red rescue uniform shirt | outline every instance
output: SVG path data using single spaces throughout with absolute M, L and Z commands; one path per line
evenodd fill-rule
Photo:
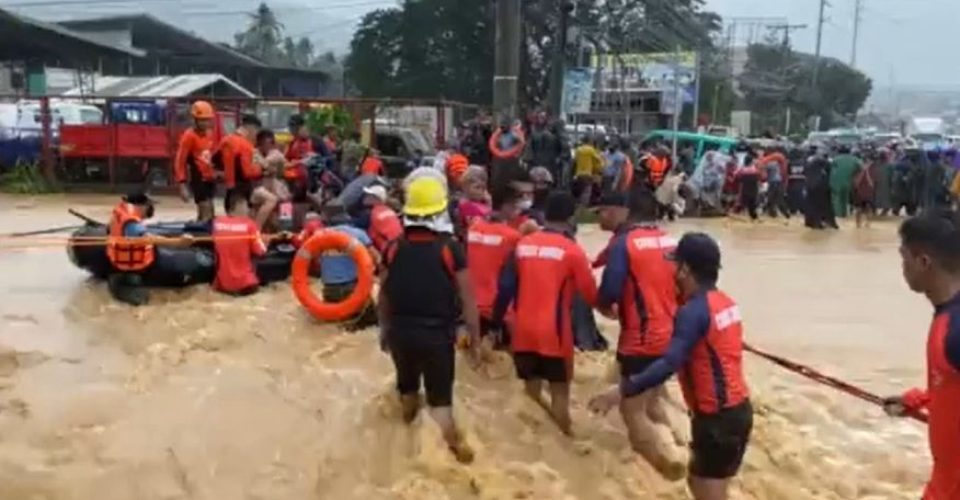
M 177 183 L 194 182 L 211 182 L 215 180 L 215 175 L 211 162 L 213 145 L 212 132 L 208 131 L 201 133 L 193 128 L 184 131 L 180 139 L 177 153 L 174 163 L 174 178 Z
M 676 248 L 677 240 L 655 226 L 637 226 L 623 228 L 610 245 L 606 257 L 606 266 L 600 288 L 599 299 L 600 306 L 618 305 L 621 333 L 619 339 L 618 354 L 624 356 L 659 357 L 665 353 L 670 343 L 677 307 L 677 293 L 675 281 L 675 265 L 665 257 Z
M 238 183 L 249 183 L 259 180 L 262 176 L 262 168 L 254 162 L 254 148 L 250 141 L 239 134 L 233 133 L 223 138 L 218 150 L 224 169 L 224 184 L 226 188 L 231 189 L 236 187 Z
M 735 302 L 722 292 L 712 287 L 705 287 L 699 291 L 678 310 L 673 335 L 666 353 L 647 367 L 643 372 L 629 376 L 620 384 L 624 397 L 631 397 L 664 383 L 674 374 L 678 374 L 685 401 L 690 410 L 701 415 L 712 415 L 745 403 L 749 398 L 749 392 L 743 373 L 742 361 L 743 351 L 743 331 L 740 311 Z
M 303 181 L 307 179 L 307 172 L 305 160 L 308 156 L 314 154 L 314 149 L 312 140 L 308 138 L 294 137 L 287 149 L 285 156 L 289 164 L 284 169 L 283 175 L 286 180 L 293 181 Z
M 502 222 L 477 218 L 470 226 L 467 235 L 467 264 L 474 290 L 479 312 L 482 317 L 492 319 L 493 311 L 498 289 L 498 279 L 508 258 L 513 252 L 522 235 L 517 230 Z
M 360 169 L 361 175 L 385 176 L 385 168 L 382 160 L 376 157 L 368 156 L 362 163 Z
M 256 256 L 264 256 L 267 250 L 256 224 L 250 217 L 234 216 L 217 216 L 213 222 L 213 233 L 214 245 L 217 258 L 217 271 L 214 286 L 217 290 L 234 294 L 259 285 L 259 281 L 252 258 Z
M 494 314 L 494 322 L 501 321 L 508 305 L 513 302 L 516 314 L 516 321 L 512 336 L 512 348 L 514 353 L 534 353 L 542 356 L 564 358 L 571 361 L 574 353 L 574 338 L 571 318 L 573 293 L 578 292 L 588 305 L 595 305 L 597 297 L 597 287 L 592 275 L 589 262 L 582 248 L 573 240 L 562 233 L 546 230 L 527 235 L 519 240 L 512 261 L 508 263 L 501 278 Z
M 948 302 L 937 307 L 935 316 L 929 331 L 927 347 L 927 391 L 921 397 L 921 404 L 925 403 L 929 416 L 929 444 L 933 460 L 933 468 L 930 480 L 925 488 L 923 500 L 960 500 L 960 294 Z
M 388 243 L 399 238 L 403 235 L 403 227 L 400 218 L 390 207 L 385 204 L 379 204 L 372 207 L 371 214 L 370 225 L 368 232 L 374 247 L 379 252 L 382 254 Z

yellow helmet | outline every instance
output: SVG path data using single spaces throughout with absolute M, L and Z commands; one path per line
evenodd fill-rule
M 404 215 L 419 217 L 430 216 L 443 212 L 448 206 L 447 190 L 441 181 L 432 177 L 421 177 L 414 180 L 407 186 L 406 193 L 406 202 L 403 208 Z

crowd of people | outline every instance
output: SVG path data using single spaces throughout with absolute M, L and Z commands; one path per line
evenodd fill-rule
M 198 219 L 211 221 L 218 266 L 215 289 L 237 295 L 256 292 L 255 258 L 267 250 L 261 231 L 281 231 L 278 238 L 298 245 L 320 231 L 340 231 L 367 248 L 376 264 L 380 285 L 374 305 L 357 312 L 351 326 L 379 326 L 381 347 L 392 358 L 405 421 L 412 422 L 422 409 L 421 384 L 429 411 L 456 459 L 469 464 L 475 456 L 453 414 L 456 353 L 460 347 L 472 363 L 480 363 L 485 349 L 509 352 L 526 395 L 541 405 L 562 432 L 572 436 L 571 385 L 577 349 L 591 343 L 606 347 L 593 322 L 593 310 L 619 323 L 616 357 L 620 371 L 620 382 L 590 399 L 587 407 L 599 415 L 618 407 L 631 447 L 669 478 L 687 475 L 690 492 L 698 500 L 724 500 L 740 468 L 753 427 L 753 411 L 743 367 L 743 324 L 737 303 L 718 288 L 722 257 L 714 238 L 698 231 L 675 239 L 660 223 L 684 212 L 684 200 L 715 200 L 731 211 L 745 211 L 756 220 L 761 209 L 788 217 L 802 210 L 811 228 L 829 227 L 852 205 L 863 214 L 875 210 L 924 212 L 902 225 L 904 275 L 912 289 L 926 294 L 939 311 L 931 333 L 931 388 L 887 400 L 891 415 L 929 409 L 935 466 L 926 500 L 956 498 L 960 493 L 960 458 L 955 447 L 960 396 L 960 262 L 960 218 L 942 209 L 941 194 L 923 191 L 930 196 L 901 198 L 895 175 L 903 160 L 890 150 L 863 155 L 865 161 L 840 148 L 832 158 L 819 149 L 798 157 L 796 151 L 758 151 L 744 145 L 720 162 L 718 152 L 707 152 L 698 169 L 675 160 L 661 144 L 644 144 L 640 152 L 623 143 L 607 144 L 602 153 L 588 138 L 573 151 L 570 176 L 556 163 L 524 168 L 527 134 L 507 121 L 488 141 L 490 164 L 473 165 L 468 151 L 451 151 L 441 168 L 418 167 L 397 184 L 384 179 L 375 153 L 361 151 L 357 138 L 338 146 L 335 137 L 312 138 L 299 116 L 290 121 L 295 138 L 283 153 L 254 117 L 244 117 L 240 128 L 216 148 L 205 138 L 206 107 L 195 105 L 196 127 L 185 133 L 177 163 L 177 180 L 197 204 Z M 140 192 L 127 196 L 114 213 L 107 253 L 124 275 L 150 265 L 156 240 L 141 241 L 153 202 Z M 325 301 L 336 302 L 351 294 L 359 278 L 356 262 L 336 252 L 322 254 L 317 263 Z M 665 383 L 676 374 L 692 421 L 691 459 L 684 461 L 679 439 L 664 439 L 658 430 L 668 426 Z M 589 206 L 611 241 L 592 259 L 575 238 L 583 205 Z M 213 216 L 214 185 L 222 177 L 226 190 L 226 215 Z M 717 192 L 709 169 L 719 165 L 737 187 L 724 198 L 724 181 Z M 882 205 L 881 175 L 890 170 L 889 196 L 902 204 Z M 581 334 L 585 323 L 596 333 Z

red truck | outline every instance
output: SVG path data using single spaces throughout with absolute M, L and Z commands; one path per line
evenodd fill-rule
M 186 106 L 176 106 L 174 110 L 155 103 L 114 103 L 107 104 L 111 111 L 105 114 L 107 123 L 92 125 L 61 125 L 60 130 L 60 169 L 58 173 L 65 182 L 107 182 L 111 184 L 148 183 L 154 186 L 172 185 L 172 167 L 180 135 L 191 124 Z M 224 135 L 235 130 L 238 117 L 235 111 L 218 111 L 214 126 L 214 144 L 218 144 Z

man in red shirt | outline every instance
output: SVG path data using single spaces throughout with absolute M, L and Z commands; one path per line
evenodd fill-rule
M 905 281 L 913 291 L 924 294 L 935 307 L 935 315 L 928 334 L 927 351 L 927 390 L 913 389 L 901 396 L 886 399 L 886 410 L 890 415 L 901 416 L 926 410 L 929 415 L 929 443 L 933 460 L 931 477 L 924 491 L 923 500 L 954 500 L 960 498 L 960 215 L 956 212 L 935 210 L 907 220 L 900 227 L 902 268 Z
M 511 341 L 517 375 L 524 381 L 527 395 L 542 403 L 543 382 L 550 382 L 550 414 L 563 433 L 572 434 L 572 424 L 569 410 L 570 384 L 573 374 L 574 340 L 571 312 L 574 293 L 579 293 L 588 305 L 593 306 L 597 298 L 597 287 L 591 272 L 589 262 L 583 250 L 570 235 L 574 226 L 573 218 L 576 210 L 576 201 L 571 194 L 557 191 L 549 196 L 546 207 L 544 230 L 526 236 L 520 239 L 501 276 L 493 316 L 493 323 L 501 326 L 509 304 L 514 304 L 517 318 Z
M 216 290 L 229 294 L 240 296 L 253 294 L 258 290 L 259 282 L 253 257 L 262 257 L 267 250 L 257 225 L 248 215 L 250 211 L 246 196 L 238 191 L 232 191 L 227 198 L 228 213 L 224 216 L 219 216 L 214 219 L 212 232 L 217 260 L 217 274 L 213 285 Z
M 505 264 L 513 252 L 522 235 L 519 231 L 510 226 L 507 222 L 519 214 L 518 202 L 520 198 L 515 190 L 507 188 L 494 193 L 493 202 L 495 212 L 486 218 L 479 218 L 470 226 L 466 236 L 467 246 L 467 263 L 474 289 L 480 316 L 481 335 L 485 336 L 495 329 L 493 323 L 493 313 L 498 287 L 498 279 Z M 504 328 L 502 332 L 504 338 L 495 339 L 495 344 L 499 346 L 509 341 L 509 332 Z
M 382 177 L 386 175 L 384 163 L 380 157 L 379 151 L 371 148 L 360 166 L 361 175 L 370 175 Z
M 691 415 L 692 454 L 689 466 L 688 485 L 695 500 L 727 500 L 730 482 L 739 472 L 752 430 L 753 412 L 742 364 L 743 346 L 743 327 L 739 307 L 732 299 L 716 287 L 721 266 L 721 252 L 715 240 L 703 233 L 688 233 L 680 240 L 670 257 L 676 265 L 675 281 L 682 305 L 677 311 L 672 336 L 665 354 L 654 360 L 641 370 L 622 378 L 620 384 L 591 400 L 588 406 L 595 412 L 604 413 L 624 399 L 634 398 L 663 385 L 674 374 L 678 375 L 684 398 Z
M 204 222 L 212 220 L 214 216 L 213 197 L 214 199 L 216 176 L 212 165 L 213 135 L 213 120 L 217 117 L 211 103 L 204 101 L 196 101 L 191 108 L 191 114 L 194 120 L 194 126 L 184 131 L 180 139 L 174 163 L 174 180 L 179 186 L 181 198 L 185 202 L 189 201 L 191 194 L 197 206 L 197 221 Z
M 678 306 L 674 264 L 665 257 L 675 249 L 677 241 L 657 225 L 658 206 L 653 194 L 644 187 L 632 191 L 628 197 L 618 192 L 610 192 L 604 195 L 598 208 L 601 226 L 612 230 L 614 235 L 604 254 L 605 268 L 599 289 L 598 308 L 607 316 L 620 322 L 620 331 L 617 354 L 621 377 L 626 378 L 641 372 L 666 353 L 673 331 L 673 324 Z M 664 384 L 642 394 L 621 400 L 620 409 L 632 447 L 666 476 L 682 476 L 684 465 L 672 439 L 664 439 L 662 425 L 668 425 L 664 401 L 669 397 Z
M 223 167 L 224 183 L 226 190 L 225 207 L 230 194 L 235 191 L 239 191 L 255 209 L 254 220 L 261 229 L 273 214 L 279 203 L 279 198 L 261 185 L 263 180 L 263 168 L 254 160 L 255 154 L 254 143 L 258 135 L 261 123 L 255 115 L 244 115 L 241 119 L 241 124 L 235 133 L 225 136 L 222 140 L 215 156 Z
M 375 183 L 363 189 L 364 196 L 362 201 L 365 206 L 370 208 L 370 220 L 368 233 L 376 250 L 382 254 L 388 243 L 403 235 L 403 227 L 399 217 L 386 202 L 388 196 L 385 186 Z

